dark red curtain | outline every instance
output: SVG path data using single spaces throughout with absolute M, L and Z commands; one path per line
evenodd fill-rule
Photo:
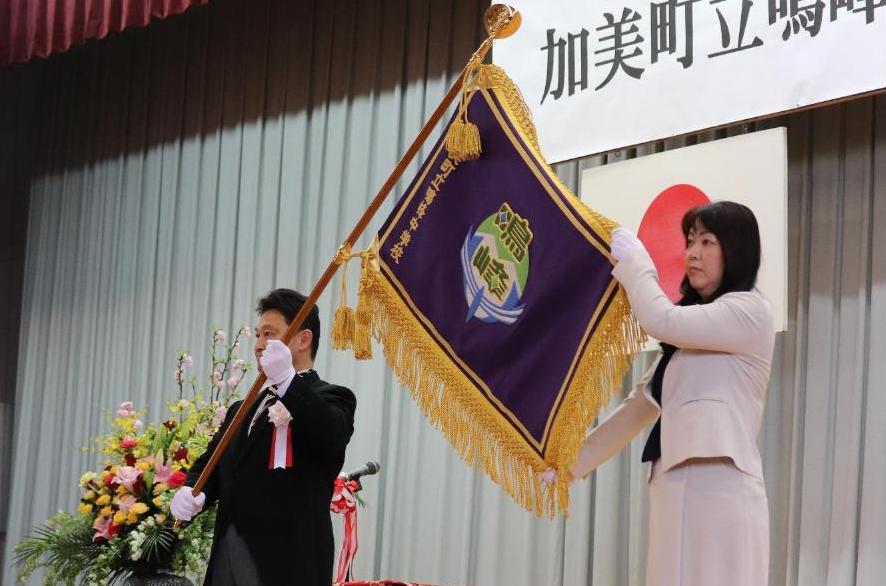
M 210 0 L 0 0 L 0 68 L 63 51 L 94 38 L 103 38 L 110 33 L 121 31 L 128 27 L 145 26 L 153 19 L 160 19 L 183 12 L 192 6 L 206 4 Z

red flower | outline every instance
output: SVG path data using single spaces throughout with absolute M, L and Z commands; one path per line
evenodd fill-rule
M 167 430 L 171 431 L 175 428 L 177 424 L 174 420 L 170 419 L 171 420 L 168 420 L 163 423 L 164 427 L 166 427 Z
M 184 447 L 180 447 L 174 454 L 174 459 L 177 460 L 187 460 L 188 454 L 188 450 Z
M 108 524 L 108 533 L 110 537 L 111 538 L 112 538 L 118 534 L 119 534 L 120 530 L 120 525 L 117 525 L 113 523 Z
M 104 486 L 113 491 L 119 484 L 114 474 L 109 474 L 104 476 L 103 481 Z
M 121 449 L 126 450 L 130 449 L 138 445 L 137 440 L 131 437 L 127 437 L 121 441 L 120 446 Z
M 186 474 L 179 470 L 177 470 L 170 473 L 167 483 L 170 487 L 174 488 L 182 486 L 186 480 Z
M 127 466 L 135 466 L 136 461 L 136 457 L 132 454 L 131 453 L 127 453 L 124 457 Z
M 140 495 L 145 487 L 145 483 L 140 476 L 132 485 L 132 491 L 136 496 Z

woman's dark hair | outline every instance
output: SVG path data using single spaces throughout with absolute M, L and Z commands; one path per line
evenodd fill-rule
M 258 301 L 256 311 L 260 315 L 270 310 L 277 310 L 282 314 L 288 326 L 306 301 L 306 297 L 300 293 L 291 289 L 279 288 L 272 291 Z M 301 327 L 302 330 L 306 329 L 312 332 L 311 358 L 315 358 L 319 347 L 320 330 L 319 312 L 315 304 L 308 313 Z
M 682 298 L 677 305 L 690 305 L 710 302 L 729 292 L 752 290 L 755 285 L 761 260 L 761 247 L 759 229 L 755 216 L 749 208 L 741 204 L 729 201 L 720 201 L 691 208 L 684 216 L 681 225 L 684 237 L 688 238 L 690 229 L 700 224 L 706 229 L 715 235 L 721 246 L 724 264 L 723 278 L 720 286 L 709 299 L 702 300 L 700 295 L 690 285 L 688 277 L 684 276 L 681 286 Z

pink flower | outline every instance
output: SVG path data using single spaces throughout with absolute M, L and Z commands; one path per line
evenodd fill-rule
M 222 373 L 217 371 L 214 371 L 212 375 L 212 387 L 216 387 L 220 386 L 222 379 Z
M 121 449 L 126 450 L 133 448 L 138 445 L 138 441 L 134 438 L 130 437 L 126 437 L 121 441 L 120 446 Z
M 242 326 L 239 333 L 244 337 L 250 337 L 251 333 L 250 327 L 246 326 Z
M 93 543 L 101 539 L 108 540 L 111 538 L 110 530 L 111 520 L 107 517 L 100 516 L 95 519 L 93 526 L 95 533 L 93 537 Z
M 183 381 L 183 369 L 179 368 L 176 368 L 174 372 L 174 377 L 176 384 L 181 384 Z
M 133 405 L 132 401 L 125 401 L 120 404 L 117 411 L 117 417 L 128 417 L 134 414 Z
M 131 466 L 124 466 L 119 468 L 118 468 L 115 479 L 129 491 L 133 492 L 133 487 L 141 474 L 141 471 Z
M 241 359 L 237 359 L 232 363 L 231 367 L 232 371 L 237 372 L 243 372 L 246 365 L 246 361 Z
M 143 427 L 143 423 L 141 420 L 137 419 L 132 422 L 132 424 L 133 430 L 138 431 L 140 431 Z
M 193 360 L 191 356 L 187 354 L 184 354 L 182 358 L 182 366 L 187 368 L 191 368 L 193 365 Z
M 167 483 L 167 482 L 172 471 L 172 468 L 157 461 L 155 465 L 155 469 L 154 482 L 157 483 Z
M 225 418 L 227 412 L 227 408 L 221 405 L 216 411 L 211 421 L 211 425 L 214 427 L 220 426 L 223 422 Z
M 214 336 L 217 341 L 221 342 L 225 342 L 227 338 L 226 332 L 223 330 L 219 329 L 214 332 Z
M 236 387 L 239 383 L 240 379 L 235 376 L 233 376 L 228 379 L 226 383 L 228 387 L 232 389 Z

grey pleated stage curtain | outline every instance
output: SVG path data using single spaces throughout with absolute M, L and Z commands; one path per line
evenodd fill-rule
M 171 374 L 177 349 L 189 348 L 200 366 L 211 328 L 254 323 L 253 303 L 275 285 L 308 290 L 481 38 L 480 17 L 487 3 L 474 0 L 319 2 L 219 0 L 166 21 L 0 74 L 0 186 L 6 210 L 28 209 L 26 252 L 10 247 L 10 275 L 25 258 L 20 331 L 4 331 L 4 349 L 17 356 L 14 443 L 3 582 L 12 584 L 11 545 L 58 509 L 74 509 L 80 472 L 95 465 L 97 456 L 77 449 L 106 429 L 104 411 L 129 398 L 158 418 L 175 391 Z M 881 97 L 788 117 L 790 172 L 791 331 L 779 337 L 762 441 L 772 514 L 772 585 L 874 585 L 886 574 L 886 392 L 883 388 L 886 348 L 886 101 Z M 358 395 L 357 430 L 349 448 L 346 470 L 378 458 L 384 471 L 365 483 L 356 576 L 396 578 L 450 585 L 640 585 L 644 581 L 646 508 L 645 471 L 638 462 L 642 438 L 588 481 L 575 486 L 570 520 L 539 520 L 521 509 L 482 475 L 467 469 L 394 380 L 380 357 L 363 364 L 329 349 L 326 335 L 316 365 L 325 378 L 352 387 Z M 575 188 L 582 168 L 719 136 L 712 134 L 560 165 L 559 174 Z M 321 317 L 327 331 L 338 296 L 337 281 L 320 301 Z M 639 376 L 651 357 L 643 356 L 628 379 Z M 17 304 L 9 302 L 8 323 L 18 323 Z M 12 392 L 4 389 L 2 408 L 9 412 Z M 0 434 L 0 465 L 4 457 L 5 426 Z

